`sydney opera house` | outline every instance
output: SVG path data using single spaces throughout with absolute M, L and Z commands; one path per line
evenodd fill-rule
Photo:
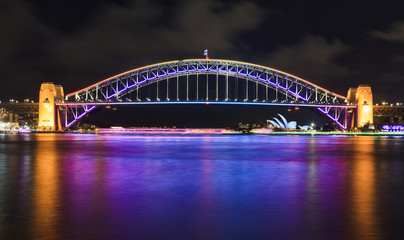
M 309 127 L 309 125 L 305 125 L 303 126 L 297 125 L 297 123 L 296 121 L 292 121 L 288 122 L 284 116 L 278 113 L 279 119 L 275 117 L 274 116 L 273 120 L 267 120 L 267 122 L 268 128 L 272 128 L 280 130 L 300 130 L 307 131 Z

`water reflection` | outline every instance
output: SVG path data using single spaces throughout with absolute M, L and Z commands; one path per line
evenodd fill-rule
M 206 239 L 213 238 L 217 238 L 221 235 L 214 226 L 218 224 L 217 219 L 215 219 L 211 213 L 219 210 L 215 209 L 215 205 L 216 207 L 215 198 L 216 199 L 214 185 L 215 187 L 213 167 L 214 169 L 214 162 L 222 160 L 223 159 L 215 159 L 214 153 L 213 155 L 210 148 L 211 144 L 211 139 L 205 139 L 202 144 L 204 150 L 200 152 L 201 156 L 201 164 L 200 183 L 199 190 L 200 188 L 199 205 L 199 210 L 200 214 L 198 217 L 202 229 L 201 233 L 201 237 Z
M 306 191 L 306 212 L 311 213 L 306 215 L 309 234 L 313 238 L 313 229 L 316 229 L 321 221 L 320 217 L 319 219 L 320 213 L 319 204 L 320 204 L 318 187 L 319 187 L 318 165 L 320 160 L 318 157 L 320 150 L 318 145 L 317 138 L 311 138 L 307 144 L 307 163 L 308 163 Z
M 48 136 L 48 141 L 38 141 L 36 146 L 34 158 L 35 164 L 33 168 L 33 205 L 32 209 L 33 213 L 32 220 L 32 230 L 35 239 L 61 239 L 59 231 L 60 217 L 60 189 L 59 177 L 60 171 L 59 154 L 56 145 L 55 135 Z
M 402 160 L 404 142 L 399 140 L 388 141 L 367 137 L 254 136 L 133 136 L 62 135 L 43 134 L 20 138 L 7 136 L 0 139 L 0 239 L 13 239 L 16 232 L 20 232 L 19 239 L 329 239 L 381 239 L 387 235 L 386 223 L 396 226 L 403 222 L 399 210 L 404 199 L 404 195 L 397 195 L 402 188 L 404 164 Z M 397 226 L 393 237 L 403 235 Z
M 375 195 L 376 197 L 376 188 L 375 183 L 376 179 L 375 172 L 375 140 L 371 137 L 366 137 L 366 139 L 362 138 L 357 138 L 353 145 L 354 150 L 352 168 L 352 199 L 353 207 L 352 211 L 353 215 L 353 231 L 356 239 L 380 239 L 380 236 L 378 226 L 378 219 L 376 213 L 376 209 L 377 205 Z

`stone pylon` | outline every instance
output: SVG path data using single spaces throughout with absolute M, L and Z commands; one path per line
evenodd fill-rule
M 373 97 L 371 87 L 368 85 L 359 85 L 359 87 L 355 88 L 350 88 L 347 95 L 347 103 L 351 105 L 357 105 L 357 110 L 354 118 L 355 127 L 359 127 L 360 128 L 364 126 L 366 124 L 373 124 Z
M 56 111 L 55 102 L 64 102 L 64 96 L 63 87 L 60 85 L 55 85 L 51 82 L 46 82 L 41 84 L 41 88 L 39 94 L 39 106 L 38 125 L 38 129 L 45 131 L 60 131 L 62 130 L 59 117 L 58 111 Z

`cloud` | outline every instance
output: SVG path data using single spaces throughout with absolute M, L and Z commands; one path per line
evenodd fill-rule
M 383 82 L 388 83 L 392 83 L 403 82 L 404 80 L 404 76 L 400 75 L 396 73 L 384 73 L 381 77 L 381 80 L 382 78 Z
M 401 64 L 404 63 L 404 55 L 396 54 L 392 56 L 392 59 L 393 61 Z
M 398 21 L 394 23 L 393 23 L 388 30 L 384 31 L 382 31 L 374 30 L 370 32 L 370 35 L 376 38 L 381 39 L 386 41 L 395 42 L 404 42 L 404 21 Z
M 344 54 L 348 53 L 351 49 L 351 47 L 337 40 L 329 42 L 322 36 L 317 36 L 307 35 L 294 45 L 279 47 L 274 53 L 268 54 L 264 62 L 268 62 L 268 66 L 272 66 L 279 69 L 317 83 L 322 83 L 328 80 L 344 76 L 350 73 L 349 69 L 334 62 L 336 59 Z
M 247 2 L 235 3 L 224 9 L 220 9 L 220 4 L 216 4 L 212 1 L 185 1 L 173 10 L 173 14 L 167 15 L 163 6 L 147 1 L 136 1 L 127 7 L 118 6 L 112 7 L 99 13 L 88 27 L 78 35 L 67 38 L 62 42 L 54 47 L 54 56 L 59 56 L 62 63 L 73 67 L 88 66 L 88 64 L 112 64 L 130 58 L 138 61 L 141 56 L 143 64 L 148 61 L 167 60 L 167 57 L 178 58 L 191 55 L 202 56 L 202 51 L 207 48 L 220 52 L 234 50 L 235 45 L 232 39 L 238 34 L 255 28 L 263 18 L 263 13 L 256 4 Z M 162 22 L 155 21 L 162 17 Z
M 5 71 L 19 69 L 24 62 L 33 60 L 32 58 L 38 57 L 42 54 L 40 50 L 45 44 L 50 43 L 46 40 L 52 36 L 50 29 L 40 23 L 30 11 L 26 5 L 18 1 L 12 1 L 6 2 L 0 7 L 0 27 L 1 31 L 0 44 L 0 70 Z
M 2 34 L 0 41 L 0 78 L 5 79 L 12 78 L 16 81 L 38 87 L 41 81 L 52 81 L 64 85 L 67 92 L 71 91 L 119 72 L 151 63 L 188 57 L 202 57 L 202 51 L 207 48 L 213 57 L 224 55 L 235 51 L 238 43 L 234 40 L 239 35 L 257 28 L 268 14 L 253 2 L 238 2 L 225 5 L 215 0 L 201 1 L 196 0 L 184 1 L 180 0 L 169 5 L 164 5 L 159 1 L 135 0 L 129 1 L 123 4 L 102 3 L 91 9 L 86 16 L 85 21 L 80 21 L 70 25 L 64 22 L 60 24 L 53 24 L 49 22 L 52 18 L 43 19 L 39 15 L 45 11 L 37 5 L 32 5 L 22 0 L 15 0 L 0 5 L 0 27 Z M 3 86 L 2 91 L 16 88 L 11 86 Z M 69 26 L 69 31 L 64 31 L 60 26 Z M 54 21 L 69 21 L 69 18 L 61 18 Z
M 0 27 L 1 31 L 0 44 L 0 77 L 2 84 L 0 95 L 3 98 L 20 96 L 25 97 L 37 97 L 37 91 L 32 91 L 32 89 L 39 89 L 41 82 L 51 80 L 47 77 L 47 73 L 43 74 L 41 71 L 46 72 L 47 68 L 49 53 L 48 47 L 52 44 L 57 37 L 50 28 L 39 21 L 32 12 L 29 6 L 25 2 L 17 1 L 6 1 L 0 4 Z
M 67 38 L 55 45 L 52 53 L 60 66 L 75 73 L 79 72 L 101 76 L 96 81 L 127 69 L 151 63 L 188 57 L 202 57 L 202 51 L 207 48 L 218 56 L 227 52 L 235 51 L 236 44 L 233 40 L 239 34 L 256 28 L 264 17 L 264 11 L 253 3 L 247 2 L 235 3 L 225 7 L 214 1 L 194 1 L 183 1 L 178 6 L 167 13 L 165 7 L 150 1 L 135 1 L 127 6 L 115 6 L 105 9 L 94 16 L 92 21 L 78 34 Z M 83 79 L 71 77 L 72 81 L 79 82 Z
M 253 30 L 263 18 L 264 12 L 255 4 L 251 2 L 240 2 L 227 6 L 223 6 L 212 1 L 189 1 L 179 11 L 179 17 L 176 19 L 178 28 L 176 35 L 172 40 L 172 44 L 179 41 L 181 42 L 191 50 L 195 48 L 202 48 L 205 46 L 212 48 L 218 51 L 225 51 L 234 49 L 234 44 L 231 38 L 244 31 Z

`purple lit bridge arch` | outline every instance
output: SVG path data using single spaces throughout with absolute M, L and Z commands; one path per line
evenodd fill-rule
M 339 95 L 298 77 L 278 70 L 254 64 L 236 61 L 215 59 L 191 59 L 159 63 L 138 68 L 113 76 L 77 91 L 66 95 L 65 101 L 56 103 L 64 128 L 68 129 L 98 106 L 109 105 L 148 104 L 220 104 L 267 105 L 293 107 L 312 107 L 332 123 L 340 130 L 346 130 L 352 118 L 352 111 L 356 106 L 346 104 L 346 97 Z

